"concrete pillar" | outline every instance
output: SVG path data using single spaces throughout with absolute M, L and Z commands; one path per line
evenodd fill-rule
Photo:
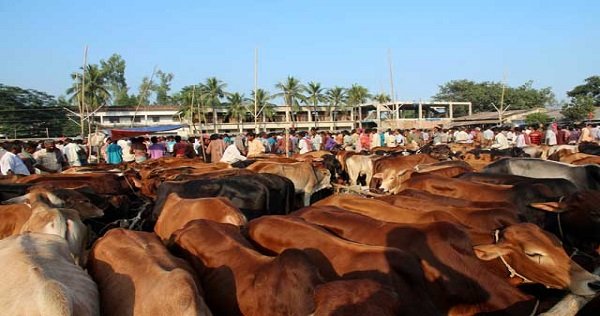
M 453 119 L 453 104 L 451 101 L 449 104 L 449 118 L 452 119 Z
M 286 123 L 291 121 L 290 108 L 287 108 L 285 112 L 285 115 Z
M 418 118 L 420 122 L 423 118 L 422 108 L 422 104 L 423 103 L 419 102 L 418 107 Z
M 468 106 L 468 111 L 470 117 L 472 114 L 472 103 L 469 103 Z
M 308 118 L 308 122 L 312 122 L 313 120 L 312 114 L 312 110 L 310 109 L 307 110 Z

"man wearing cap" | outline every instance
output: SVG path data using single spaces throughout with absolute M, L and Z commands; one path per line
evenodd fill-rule
M 33 155 L 36 161 L 35 167 L 44 173 L 60 173 L 67 164 L 61 151 L 55 147 L 55 142 L 52 140 L 45 140 L 43 144 L 43 148 L 35 152 Z

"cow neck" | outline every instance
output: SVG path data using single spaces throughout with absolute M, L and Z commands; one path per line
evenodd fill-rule
M 524 276 L 520 274 L 511 266 L 508 263 L 503 257 L 503 256 L 499 254 L 499 257 L 502 262 L 505 266 L 510 274 L 509 276 L 510 278 L 517 277 L 521 278 L 523 281 L 523 283 L 533 283 L 533 282 Z M 494 240 L 495 244 L 497 244 L 499 240 L 499 236 L 500 230 L 498 229 L 494 231 Z

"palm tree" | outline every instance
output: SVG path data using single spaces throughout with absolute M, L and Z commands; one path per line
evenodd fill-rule
M 188 118 L 191 124 L 194 132 L 197 131 L 196 122 L 200 123 L 201 121 L 205 119 L 204 113 L 200 111 L 200 91 L 197 85 L 183 87 L 181 91 L 173 95 L 173 100 L 178 104 L 180 109 L 176 114 L 180 117 Z M 194 108 L 198 105 L 198 109 Z
M 341 110 L 345 107 L 347 98 L 346 91 L 344 88 L 336 86 L 337 87 L 332 88 L 327 91 L 326 96 L 328 103 L 328 111 L 330 114 L 330 119 L 333 123 L 333 127 L 335 130 L 335 119 L 333 116 L 334 111 L 339 109 Z
M 72 88 L 67 89 L 66 93 L 72 95 L 69 101 L 76 102 L 80 107 L 85 104 L 85 105 L 89 106 L 91 111 L 97 109 L 98 107 L 106 105 L 110 99 L 110 93 L 108 89 L 108 84 L 105 75 L 98 66 L 99 65 L 91 64 L 85 68 L 85 97 L 82 97 L 82 75 L 79 73 L 72 73 L 71 77 L 74 81 Z
M 381 127 L 381 108 L 380 110 L 381 105 L 385 104 L 390 102 L 391 100 L 390 96 L 384 93 L 383 93 L 378 94 L 373 96 L 373 100 L 377 101 L 379 103 L 377 106 L 377 120 L 378 128 Z
M 219 80 L 215 77 L 206 78 L 206 82 L 200 86 L 201 94 L 200 102 L 203 102 L 203 104 L 211 108 L 213 113 L 213 121 L 214 131 L 217 132 L 217 114 L 216 112 L 217 108 L 221 106 L 221 99 L 224 98 L 227 93 L 224 91 L 226 84 Z
M 244 95 L 237 92 L 227 95 L 227 102 L 223 105 L 227 106 L 227 115 L 236 119 L 238 129 L 240 132 L 242 131 L 240 123 L 241 123 L 244 117 L 248 111 L 247 104 L 248 99 L 244 97 Z
M 326 101 L 324 90 L 320 83 L 313 82 L 309 82 L 305 89 L 306 95 L 303 101 L 307 104 L 311 105 L 313 108 L 313 112 L 314 116 L 313 118 L 315 125 L 315 129 L 317 126 L 318 114 L 317 109 L 318 103 Z
M 292 113 L 291 119 L 294 121 L 296 120 L 295 113 L 299 111 L 300 104 L 299 106 L 300 101 L 304 100 L 304 97 L 302 93 L 304 90 L 304 86 L 300 82 L 300 81 L 292 76 L 288 76 L 286 80 L 275 85 L 276 88 L 282 92 L 273 95 L 276 97 L 283 97 L 285 105 L 289 107 Z
M 348 105 L 350 105 L 353 112 L 355 107 L 359 107 L 359 127 L 362 128 L 362 110 L 360 109 L 360 105 L 366 103 L 371 96 L 368 91 L 368 89 L 362 86 L 357 84 L 353 84 L 351 88 L 348 91 Z
M 270 96 L 269 92 L 259 88 L 256 90 L 256 94 L 254 91 L 250 94 L 253 101 L 256 95 L 256 100 L 257 106 L 260 112 L 256 115 L 262 115 L 263 124 L 265 124 L 267 118 L 272 119 L 275 114 L 275 104 L 270 101 L 275 97 L 271 95 Z

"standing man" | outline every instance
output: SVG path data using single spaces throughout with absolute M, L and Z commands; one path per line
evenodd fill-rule
M 148 149 L 148 151 L 150 155 L 150 159 L 158 159 L 163 157 L 166 149 L 164 145 L 163 144 L 158 142 L 158 138 L 156 136 L 152 136 L 150 140 L 151 140 L 151 144 Z
M 223 154 L 227 147 L 224 141 L 216 134 L 214 134 L 210 136 L 210 140 L 211 140 L 206 150 L 208 152 L 206 153 L 210 155 L 210 161 L 213 163 L 219 162 L 223 156 Z
M 251 157 L 258 156 L 262 155 L 265 151 L 265 147 L 262 142 L 261 140 L 257 139 L 255 133 L 251 131 L 247 133 L 248 147 L 248 153 L 247 157 Z
M 73 167 L 74 166 L 81 166 L 80 155 L 81 147 L 70 139 L 71 138 L 66 138 L 64 141 L 65 144 L 62 150 L 66 158 L 68 164 Z
M 557 137 L 551 125 L 549 125 L 546 132 L 545 139 L 545 143 L 550 146 L 557 145 Z
M 36 161 L 35 167 L 44 173 L 60 173 L 67 164 L 61 151 L 55 147 L 55 143 L 54 140 L 45 140 L 43 143 L 44 148 L 37 151 L 32 155 Z
M 494 132 L 488 127 L 483 133 L 483 147 L 490 147 L 494 138 Z
M 107 157 L 106 163 L 110 164 L 120 164 L 122 161 L 122 148 L 115 142 L 113 142 L 111 138 L 108 138 L 107 141 L 108 145 L 106 149 Z
M 21 146 L 16 143 L 11 143 L 7 145 L 7 150 L 0 160 L 0 171 L 2 175 L 31 175 L 27 167 L 24 163 L 22 159 L 17 156 L 21 151 Z
M 496 131 L 495 142 L 492 146 L 492 148 L 495 148 L 501 150 L 507 149 L 510 147 L 508 141 L 506 137 L 500 128 L 497 128 Z
M 537 127 L 529 134 L 530 141 L 532 145 L 540 145 L 542 140 L 542 134 Z

